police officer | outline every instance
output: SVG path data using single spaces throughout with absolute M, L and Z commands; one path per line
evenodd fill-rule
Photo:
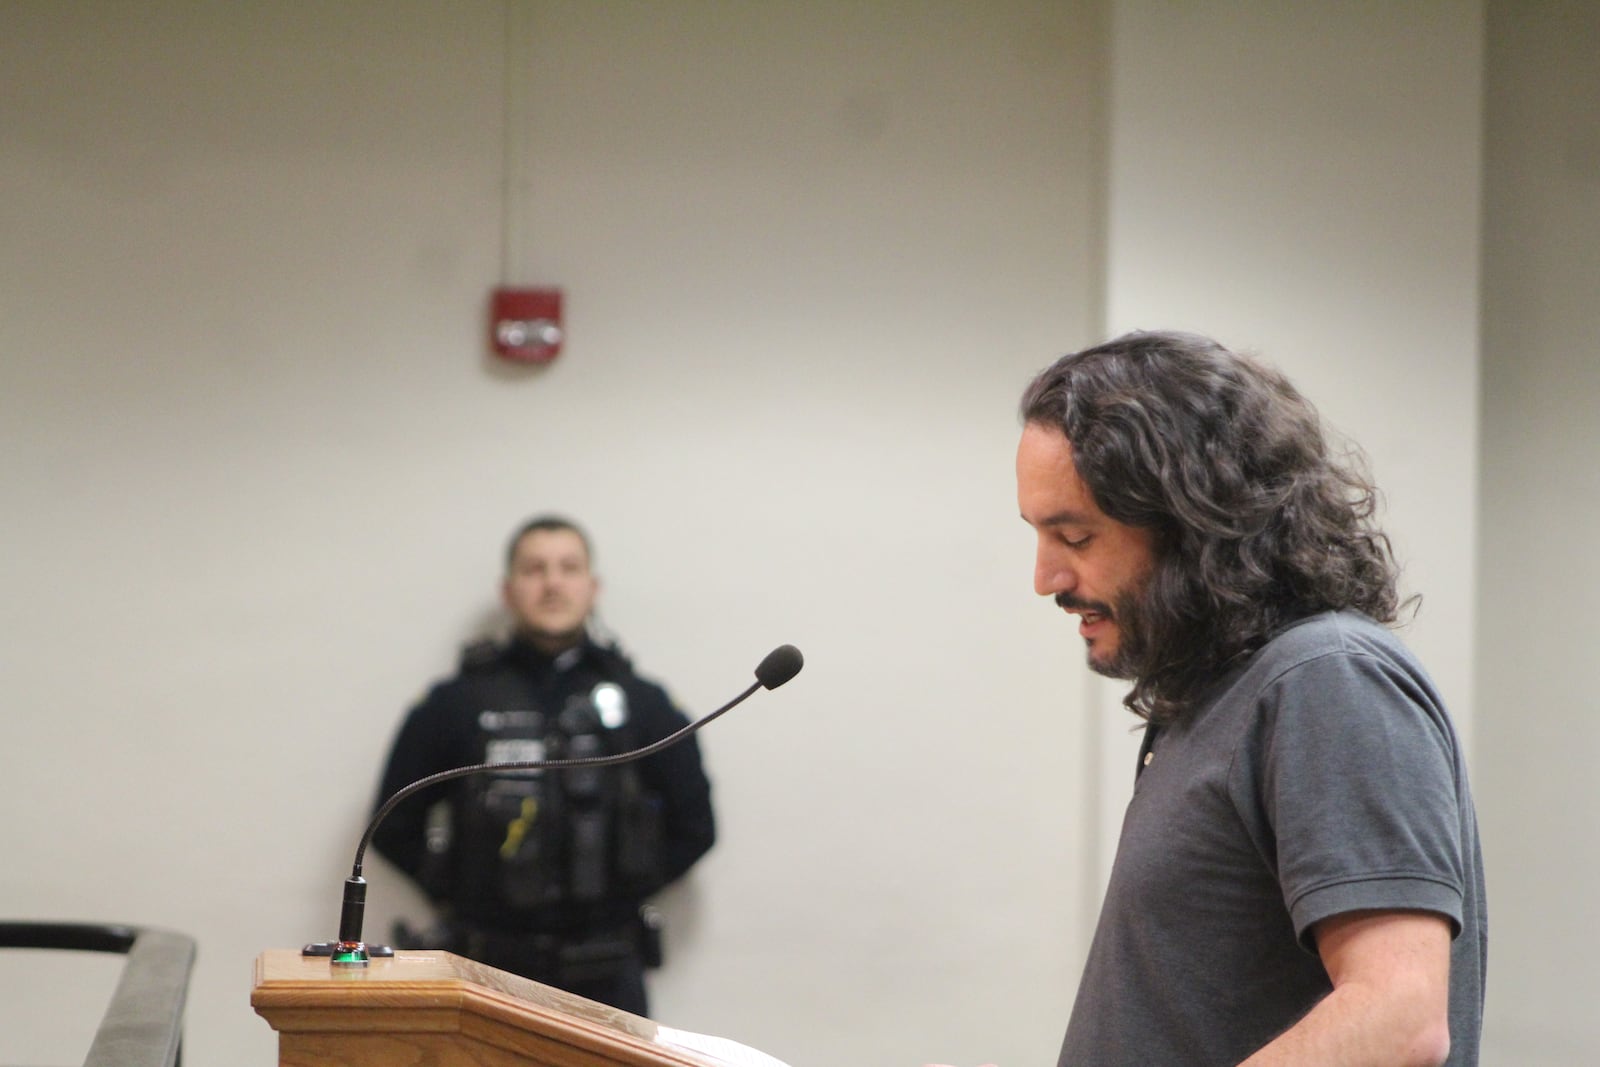
M 430 944 L 408 944 L 398 935 L 399 947 L 440 947 L 643 1016 L 648 1011 L 642 970 L 658 961 L 658 932 L 642 911 L 647 897 L 684 874 L 715 841 L 710 787 L 693 737 L 644 759 L 617 767 L 475 775 L 434 786 L 399 805 L 374 836 L 373 847 L 419 883 L 438 908 L 441 922 Z M 666 736 L 688 722 L 660 686 L 638 676 L 616 647 L 596 641 L 588 627 L 599 589 L 587 536 L 565 517 L 541 516 L 522 525 L 508 546 L 502 597 L 515 625 L 509 642 L 469 645 L 457 675 L 436 685 L 407 715 L 392 746 L 382 780 L 379 803 L 409 783 L 448 768 L 481 763 L 598 756 L 640 747 Z

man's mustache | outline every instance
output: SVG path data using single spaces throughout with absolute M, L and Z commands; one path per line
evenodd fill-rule
M 1114 617 L 1114 613 L 1109 605 L 1103 603 L 1081 599 L 1065 593 L 1061 593 L 1054 596 L 1055 603 L 1062 609 L 1090 612 L 1109 618 Z

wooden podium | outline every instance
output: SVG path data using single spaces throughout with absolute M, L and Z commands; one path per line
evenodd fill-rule
M 658 1040 L 656 1023 L 444 952 L 397 952 L 392 959 L 375 959 L 365 968 L 333 968 L 327 958 L 305 958 L 296 950 L 268 950 L 257 959 L 250 1004 L 279 1034 L 279 1067 L 703 1067 L 718 1062 Z

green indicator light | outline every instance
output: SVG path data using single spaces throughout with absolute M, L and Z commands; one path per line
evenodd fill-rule
M 369 964 L 369 956 L 365 944 L 361 942 L 341 942 L 334 950 L 330 957 L 331 964 L 335 966 L 352 966 L 363 967 Z

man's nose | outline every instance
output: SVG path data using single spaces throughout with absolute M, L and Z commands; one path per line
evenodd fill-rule
M 1042 596 L 1052 596 L 1062 592 L 1070 591 L 1076 584 L 1076 576 L 1066 561 L 1061 558 L 1059 554 L 1051 551 L 1047 545 L 1041 544 L 1037 552 L 1034 582 L 1035 593 Z

